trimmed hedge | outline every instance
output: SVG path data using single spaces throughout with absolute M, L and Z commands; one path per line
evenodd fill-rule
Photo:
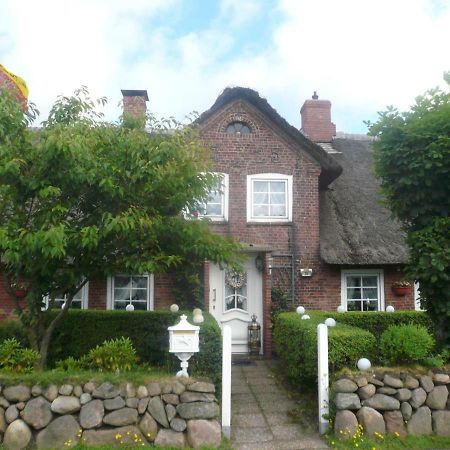
M 108 340 L 123 336 L 131 339 L 141 363 L 146 363 L 154 367 L 161 367 L 174 372 L 180 368 L 179 361 L 176 357 L 168 352 L 169 345 L 167 328 L 179 321 L 180 312 L 176 314 L 164 310 L 127 312 L 123 311 L 88 310 L 70 310 L 53 335 L 49 351 L 48 366 L 53 368 L 56 361 L 65 359 L 70 356 L 77 358 L 87 354 L 89 350 Z M 199 337 L 200 341 L 200 352 L 191 358 L 188 371 L 196 376 L 207 376 L 217 383 L 221 380 L 221 362 L 222 356 L 221 331 L 215 319 L 207 313 L 204 313 L 205 322 L 201 325 Z M 15 337 L 28 346 L 25 334 L 18 321 L 5 321 L 0 324 L 0 340 L 10 337 Z M 53 311 L 49 316 L 48 320 L 52 319 L 58 311 Z M 184 312 L 189 316 L 189 320 L 192 324 L 192 313 Z
M 307 313 L 312 317 L 318 318 L 323 322 L 326 318 L 330 317 L 334 318 L 337 322 L 360 328 L 369 331 L 379 340 L 383 332 L 393 325 L 397 325 L 412 324 L 426 327 L 433 336 L 435 333 L 435 327 L 429 316 L 423 312 L 417 311 L 397 311 L 393 313 L 381 312 L 347 312 L 343 313 L 322 311 L 308 311 Z
M 8 319 L 0 322 L 0 342 L 6 339 L 14 338 L 24 346 L 29 346 L 28 339 L 24 330 L 21 324 L 18 320 Z
M 310 320 L 302 320 L 297 313 L 282 313 L 277 316 L 274 328 L 274 341 L 277 353 L 285 365 L 288 378 L 293 382 L 304 381 L 309 382 L 317 380 L 317 324 L 323 323 L 324 317 L 319 314 L 308 314 L 312 316 Z M 373 334 L 365 330 L 338 322 L 336 327 L 329 328 L 329 368 L 334 371 L 347 366 L 354 367 L 358 359 L 362 357 L 372 358 L 376 351 L 376 340 Z

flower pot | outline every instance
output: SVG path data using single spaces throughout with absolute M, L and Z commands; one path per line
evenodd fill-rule
M 408 294 L 410 288 L 407 286 L 394 286 L 393 285 L 392 290 L 396 296 L 402 297 Z
M 25 289 L 21 288 L 17 288 L 14 290 L 14 294 L 16 298 L 24 298 L 26 296 L 27 292 Z

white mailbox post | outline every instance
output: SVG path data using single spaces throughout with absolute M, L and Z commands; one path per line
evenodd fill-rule
M 174 326 L 168 327 L 169 333 L 169 352 L 174 353 L 181 360 L 181 370 L 177 372 L 177 377 L 188 377 L 187 366 L 188 368 L 188 361 L 193 354 L 199 351 L 199 331 L 200 327 L 190 324 L 187 320 L 187 316 L 183 314 L 180 318 L 180 322 Z

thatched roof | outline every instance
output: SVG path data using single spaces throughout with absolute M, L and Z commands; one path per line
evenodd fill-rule
M 260 111 L 275 124 L 290 138 L 295 142 L 315 160 L 321 165 L 322 171 L 319 179 L 321 188 L 324 188 L 341 174 L 342 169 L 338 163 L 322 148 L 308 139 L 296 128 L 291 125 L 283 118 L 278 113 L 274 108 L 270 106 L 266 99 L 262 98 L 257 92 L 249 88 L 237 87 L 229 88 L 228 86 L 219 96 L 211 108 L 206 111 L 198 118 L 196 122 L 201 124 L 216 112 L 232 101 L 240 99 L 244 100 Z
M 404 241 L 405 235 L 400 229 L 399 223 L 391 219 L 389 211 L 382 205 L 378 182 L 373 173 L 373 158 L 370 140 L 336 139 L 332 142 L 334 149 L 342 153 L 333 155 L 343 168 L 343 174 L 331 184 L 329 190 L 321 193 L 320 220 L 321 257 L 328 263 L 333 264 L 365 265 L 398 264 L 406 263 L 408 259 L 408 251 Z

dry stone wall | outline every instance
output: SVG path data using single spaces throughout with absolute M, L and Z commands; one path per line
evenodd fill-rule
M 429 435 L 433 433 L 444 436 L 450 436 L 450 375 L 445 373 L 430 373 L 426 375 L 415 376 L 408 374 L 393 374 L 385 373 L 371 376 L 367 375 L 341 378 L 335 382 L 332 388 L 334 403 L 336 407 L 336 416 L 334 426 L 336 435 L 344 439 L 351 438 L 358 430 L 358 426 L 362 426 L 364 431 L 368 435 L 392 433 L 400 436 L 413 435 Z
M 198 448 L 204 446 L 219 447 L 221 440 L 221 428 L 218 421 L 219 409 L 213 384 L 191 379 L 178 379 L 170 382 L 152 382 L 146 385 L 135 386 L 130 383 L 116 386 L 108 382 L 101 384 L 90 382 L 80 385 L 70 384 L 28 387 L 24 385 L 0 386 L 0 440 L 7 449 L 18 450 L 35 446 L 39 449 L 66 449 L 80 443 L 91 445 L 107 444 L 120 446 L 125 445 L 183 447 Z

